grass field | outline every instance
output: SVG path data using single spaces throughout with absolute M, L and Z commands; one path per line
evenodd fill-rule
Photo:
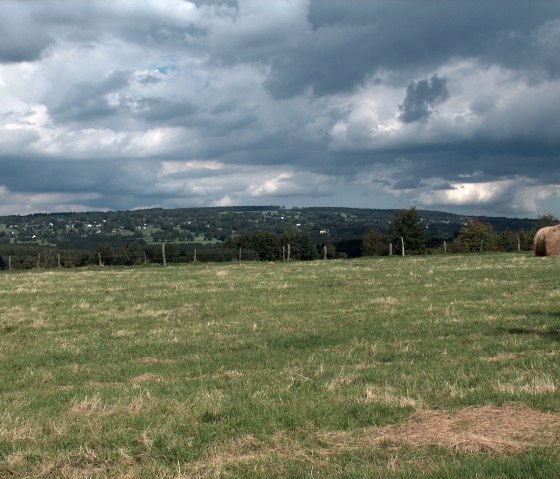
M 188 478 L 192 477 L 303 478 L 560 478 L 560 260 L 512 254 L 487 255 L 416 257 L 281 263 L 195 264 L 177 266 L 1 272 L 0 277 L 0 478 Z

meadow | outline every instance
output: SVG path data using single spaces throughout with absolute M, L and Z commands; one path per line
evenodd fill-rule
M 525 253 L 381 258 L 305 262 L 247 263 L 13 271 L 0 273 L 0 478 L 291 478 L 552 478 L 560 475 L 560 258 L 537 258 Z

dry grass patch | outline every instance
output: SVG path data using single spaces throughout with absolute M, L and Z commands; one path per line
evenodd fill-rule
M 320 468 L 325 466 L 338 454 L 384 446 L 404 444 L 417 448 L 440 447 L 453 451 L 470 453 L 489 452 L 497 454 L 516 454 L 538 446 L 560 446 L 560 414 L 542 413 L 520 405 L 511 405 L 503 407 L 487 406 L 477 408 L 467 408 L 451 414 L 439 411 L 425 410 L 416 413 L 402 425 L 379 428 L 369 428 L 360 433 L 341 431 L 321 433 L 310 433 L 305 439 L 300 439 L 305 430 L 292 434 L 282 430 L 269 438 L 259 439 L 250 435 L 218 446 L 204 459 L 184 466 L 184 474 L 194 474 L 198 477 L 217 477 L 224 468 L 236 464 L 265 462 L 275 458 L 298 459 Z
M 408 407 L 417 408 L 421 407 L 421 402 L 413 398 L 406 396 L 399 396 L 393 387 L 389 386 L 382 387 L 373 385 L 371 385 L 366 388 L 365 396 L 360 400 L 366 403 L 375 403 L 404 408 Z
M 134 398 L 129 404 L 108 404 L 98 395 L 94 395 L 90 397 L 86 397 L 79 402 L 75 402 L 70 406 L 69 411 L 70 416 L 75 417 L 115 417 L 131 415 L 137 415 L 143 413 L 148 413 L 157 407 L 157 401 L 147 391 L 141 395 Z
M 0 417 L 0 441 L 19 442 L 23 441 L 28 442 L 34 442 L 40 435 L 40 428 L 35 425 L 29 424 L 18 418 L 13 418 L 7 414 Z
M 556 384 L 553 378 L 547 375 L 543 375 L 528 379 L 527 381 L 511 382 L 503 382 L 499 381 L 494 385 L 494 389 L 500 393 L 513 394 L 522 394 L 539 395 L 554 394 L 557 390 Z
M 395 305 L 400 303 L 399 299 L 391 296 L 386 296 L 388 297 L 382 297 L 374 298 L 369 300 L 369 303 L 373 304 L 390 305 Z
M 500 353 L 496 355 L 488 357 L 481 357 L 481 360 L 489 362 L 496 362 L 509 361 L 517 359 L 522 356 L 521 354 L 513 353 Z
M 153 357 L 141 357 L 143 358 L 138 358 L 134 360 L 133 359 L 133 363 L 143 365 L 165 364 L 172 364 L 176 363 L 176 360 L 169 359 L 165 359 Z
M 134 384 L 140 384 L 150 382 L 158 382 L 166 381 L 164 380 L 166 379 L 159 375 L 151 373 L 145 373 L 143 374 L 135 377 L 129 380 Z
M 407 444 L 418 447 L 437 446 L 457 451 L 472 452 L 492 451 L 498 453 L 517 453 L 532 447 L 560 444 L 560 414 L 536 412 L 525 406 L 508 406 L 502 407 L 487 406 L 479 408 L 467 408 L 450 415 L 439 411 L 423 411 L 416 413 L 406 424 L 388 428 L 375 440 Z

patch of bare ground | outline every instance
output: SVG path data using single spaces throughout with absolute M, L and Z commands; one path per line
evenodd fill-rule
M 497 454 L 516 454 L 537 446 L 560 446 L 560 414 L 538 412 L 522 405 L 510 405 L 502 407 L 488 406 L 476 408 L 467 408 L 454 413 L 430 410 L 418 411 L 402 424 L 380 428 L 368 428 L 361 432 L 340 431 L 314 434 L 302 441 L 302 430 L 297 433 L 297 438 L 282 430 L 270 438 L 259 439 L 252 436 L 247 436 L 216 447 L 205 459 L 184 466 L 184 472 L 199 477 L 209 477 L 226 467 L 235 464 L 267 461 L 274 457 L 286 457 L 303 460 L 318 467 L 327 464 L 332 457 L 345 452 L 361 450 L 383 446 L 404 444 L 418 448 L 437 447 L 449 449 L 453 451 L 470 453 L 489 452 Z

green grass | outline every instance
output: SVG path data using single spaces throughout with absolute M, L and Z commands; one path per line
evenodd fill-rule
M 81 478 L 291 477 L 404 478 L 551 478 L 560 470 L 560 325 L 559 259 L 501 254 L 367 259 L 347 261 L 271 263 L 194 264 L 166 267 L 2 272 L 0 278 L 0 477 Z

